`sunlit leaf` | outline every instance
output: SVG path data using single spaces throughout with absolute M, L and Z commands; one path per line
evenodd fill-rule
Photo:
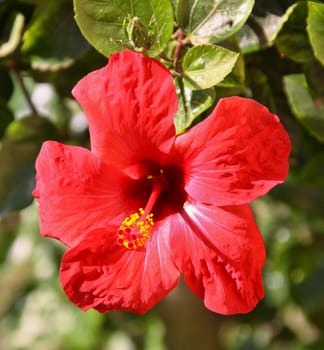
M 219 83 L 217 84 L 219 88 L 220 87 L 230 88 L 244 85 L 245 77 L 245 64 L 244 57 L 243 55 L 239 55 L 235 63 L 233 68 L 229 74 Z
M 292 74 L 284 77 L 284 85 L 290 106 L 295 115 L 298 119 L 310 133 L 319 141 L 324 142 L 324 108 L 323 101 L 317 101 L 318 106 L 313 99 L 306 80 L 305 76 L 302 74 Z
M 307 30 L 311 44 L 314 50 L 314 53 L 317 59 L 324 65 L 324 44 L 323 40 L 324 36 L 324 4 L 318 3 L 312 1 L 308 1 L 308 9 L 307 26 Z
M 176 129 L 178 134 L 186 130 L 193 122 L 197 118 L 212 105 L 216 97 L 215 90 L 211 88 L 203 90 L 199 90 L 193 91 L 188 87 L 182 84 L 182 82 L 176 79 L 176 86 L 179 102 L 178 112 L 175 118 L 175 123 Z
M 186 9 L 183 14 L 190 12 L 188 21 L 182 20 L 183 23 L 187 29 L 186 31 L 190 39 L 195 45 L 199 44 L 216 43 L 223 40 L 238 31 L 244 24 L 251 12 L 254 4 L 254 0 L 226 0 L 222 1 L 214 0 L 203 0 L 199 1 L 182 1 L 183 7 L 186 5 L 191 10 Z M 177 13 L 180 13 L 179 4 L 177 8 Z M 180 18 L 184 18 L 184 15 Z
M 185 55 L 183 61 L 183 68 L 186 85 L 193 89 L 206 89 L 215 85 L 224 79 L 232 70 L 239 56 L 239 54 L 221 47 L 210 45 L 198 45 L 189 50 Z
M 101 53 L 106 56 L 115 51 L 120 51 L 126 48 L 135 48 L 131 42 L 125 27 L 130 19 L 138 18 L 150 34 L 152 41 L 151 46 L 149 51 L 153 53 L 159 53 L 169 40 L 173 30 L 173 11 L 172 6 L 169 0 L 148 0 L 128 1 L 118 0 L 114 1 L 108 0 L 96 1 L 78 0 L 74 0 L 75 17 L 78 25 L 85 38 Z

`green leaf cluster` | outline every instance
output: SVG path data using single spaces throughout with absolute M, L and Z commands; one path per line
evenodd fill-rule
M 284 10 L 277 1 L 255 3 L 251 0 L 223 1 L 204 0 L 198 1 L 189 0 L 167 1 L 132 1 L 126 2 L 112 1 L 91 2 L 84 0 L 74 0 L 76 20 L 82 32 L 89 42 L 100 52 L 107 56 L 111 53 L 127 48 L 139 51 L 156 57 L 167 65 L 183 88 L 178 90 L 179 100 L 182 104 L 176 119 L 177 131 L 181 132 L 190 126 L 194 120 L 207 110 L 203 108 L 192 110 L 190 101 L 185 100 L 196 93 L 185 94 L 184 86 L 194 91 L 213 88 L 213 93 L 209 95 L 209 100 L 214 97 L 214 102 L 224 94 L 232 94 L 222 89 L 216 93 L 217 87 L 231 87 L 235 93 L 246 94 L 248 88 L 244 80 L 245 75 L 243 55 L 274 46 L 280 54 L 298 63 L 309 63 L 317 60 L 323 65 L 323 4 L 311 1 L 297 1 Z M 202 94 L 201 105 L 205 107 L 205 97 L 208 91 Z M 296 114 L 296 105 L 291 108 Z M 314 128 L 307 125 L 308 130 Z
M 240 29 L 252 11 L 254 1 L 177 1 L 171 2 L 167 0 L 159 1 L 147 0 L 126 2 L 122 1 L 109 1 L 91 2 L 83 0 L 75 0 L 74 5 L 76 16 L 76 20 L 83 34 L 91 44 L 101 53 L 107 56 L 112 53 L 126 48 L 138 51 L 155 57 L 160 60 L 170 69 L 181 88 L 177 89 L 181 105 L 175 121 L 178 132 L 182 132 L 190 126 L 192 122 L 208 109 L 206 100 L 209 108 L 214 104 L 216 97 L 215 86 L 220 83 L 234 70 L 240 54 L 238 47 L 233 40 L 225 41 Z M 200 103 L 202 108 L 191 107 Z M 205 90 L 204 92 L 194 93 L 199 90 Z M 189 88 L 191 93 L 185 93 Z

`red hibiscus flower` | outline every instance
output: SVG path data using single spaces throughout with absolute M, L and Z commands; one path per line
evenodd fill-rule
M 82 106 L 88 119 L 92 151 L 80 147 L 64 145 L 53 141 L 44 142 L 36 163 L 36 187 L 33 193 L 39 203 L 40 227 L 42 235 L 57 238 L 69 247 L 62 260 L 60 274 L 61 283 L 69 299 L 83 310 L 94 308 L 102 312 L 113 310 L 123 310 L 144 314 L 177 285 L 180 273 L 191 290 L 201 298 L 210 310 L 224 314 L 249 312 L 263 296 L 261 272 L 266 256 L 263 241 L 247 203 L 263 195 L 286 178 L 288 171 L 289 139 L 278 118 L 261 105 L 250 99 L 235 97 L 221 99 L 209 117 L 183 134 L 176 135 L 173 119 L 177 110 L 177 98 L 171 75 L 160 63 L 139 53 L 125 51 L 111 55 L 108 66 L 89 74 L 76 85 L 72 93 Z

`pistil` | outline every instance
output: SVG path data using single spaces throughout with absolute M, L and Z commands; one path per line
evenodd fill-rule
M 147 179 L 152 181 L 152 191 L 144 209 L 141 208 L 136 212 L 125 218 L 122 223 L 118 230 L 117 239 L 117 243 L 122 246 L 128 249 L 137 249 L 144 246 L 147 240 L 151 237 L 152 229 L 154 225 L 153 215 L 152 210 L 165 186 L 166 186 L 166 181 L 161 170 L 161 174 L 157 176 L 148 176 Z

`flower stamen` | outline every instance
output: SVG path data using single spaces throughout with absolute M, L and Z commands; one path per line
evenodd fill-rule
M 123 246 L 128 249 L 136 249 L 144 246 L 145 242 L 151 237 L 151 231 L 154 224 L 152 212 L 146 216 L 143 208 L 140 208 L 138 212 L 133 213 L 129 216 L 124 219 L 121 225 L 118 230 L 118 236 L 117 243 Z
M 165 180 L 162 175 L 156 176 L 148 175 L 147 179 L 152 181 L 152 191 L 150 196 L 146 204 L 145 209 L 141 208 L 136 212 L 131 214 L 123 220 L 118 230 L 117 235 L 117 243 L 122 246 L 128 249 L 136 249 L 144 246 L 146 242 L 151 236 L 152 229 L 154 225 L 153 216 L 152 210 L 160 194 L 165 187 Z

